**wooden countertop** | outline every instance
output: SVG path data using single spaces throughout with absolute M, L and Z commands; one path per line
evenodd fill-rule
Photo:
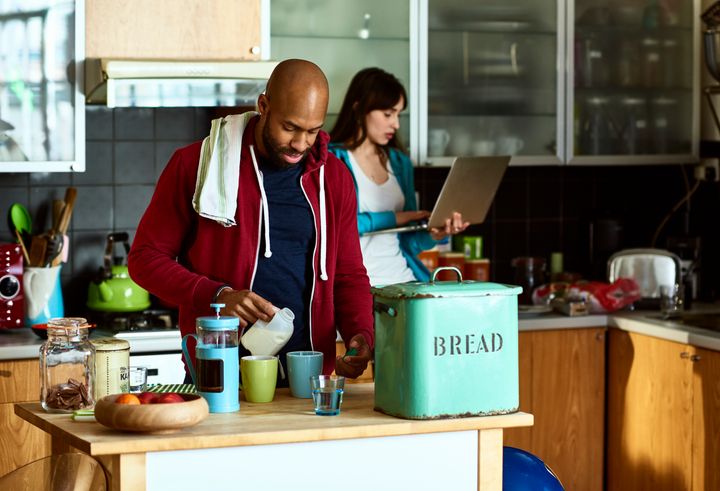
M 354 384 L 346 388 L 341 413 L 337 416 L 315 416 L 311 399 L 298 399 L 289 395 L 288 389 L 277 389 L 274 402 L 265 404 L 241 402 L 241 410 L 235 413 L 212 414 L 204 421 L 195 426 L 170 434 L 156 435 L 115 431 L 94 422 L 74 422 L 69 415 L 46 413 L 38 403 L 15 404 L 15 411 L 17 415 L 63 442 L 91 455 L 103 455 L 160 451 L 303 442 L 432 433 L 444 431 L 457 431 L 529 426 L 533 425 L 533 415 L 520 412 L 508 415 L 421 421 L 400 419 L 382 414 L 373 410 L 374 396 L 374 384 Z

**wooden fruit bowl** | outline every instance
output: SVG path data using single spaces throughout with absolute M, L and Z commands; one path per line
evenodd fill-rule
M 203 397 L 193 394 L 179 394 L 186 402 L 132 405 L 115 403 L 115 399 L 122 394 L 114 394 L 103 397 L 96 403 L 94 411 L 96 421 L 107 427 L 125 431 L 159 433 L 171 433 L 186 427 L 192 426 L 207 418 L 209 411 L 208 405 Z

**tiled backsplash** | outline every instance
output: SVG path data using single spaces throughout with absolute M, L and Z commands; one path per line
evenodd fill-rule
M 171 109 L 147 109 L 143 108 L 113 109 L 95 106 L 86 109 L 86 173 L 48 173 L 0 174 L 0 213 L 5 213 L 11 203 L 18 202 L 27 206 L 33 218 L 33 230 L 38 233 L 51 227 L 51 200 L 63 198 L 67 186 L 76 186 L 78 194 L 69 230 L 70 244 L 70 257 L 62 271 L 66 311 L 76 314 L 83 312 L 88 283 L 102 266 L 106 236 L 111 231 L 127 231 L 132 239 L 140 218 L 150 200 L 157 179 L 175 149 L 197 140 L 207 134 L 210 118 L 207 110 L 187 108 Z M 0 223 L 0 243 L 12 240 L 4 215 Z M 122 248 L 118 247 L 115 254 L 123 255 Z
M 209 129 L 210 110 L 189 108 L 167 109 L 110 109 L 102 107 L 87 107 L 87 158 L 86 173 L 64 173 L 0 174 L 0 213 L 5 213 L 12 202 L 24 203 L 31 212 L 36 232 L 50 228 L 51 200 L 62 198 L 68 185 L 78 188 L 77 202 L 70 227 L 71 257 L 62 272 L 67 312 L 82 313 L 88 284 L 102 264 L 106 235 L 112 231 L 128 231 L 133 238 L 138 222 L 151 197 L 156 180 L 175 149 L 204 137 Z M 510 258 L 523 255 L 549 256 L 552 251 L 564 252 L 566 269 L 587 275 L 604 271 L 604 252 L 598 239 L 591 252 L 588 224 L 593 220 L 612 219 L 623 229 L 619 247 L 647 247 L 659 223 L 686 192 L 682 166 L 613 166 L 609 167 L 511 167 L 504 178 L 486 222 L 469 230 L 485 236 L 485 252 L 492 262 L 492 278 L 497 281 L 512 281 Z M 720 195 L 717 184 L 703 183 L 693 198 L 689 224 L 690 234 L 703 236 L 705 290 L 714 297 L 719 269 L 716 251 L 720 251 L 720 233 L 713 217 L 720 211 Z M 431 209 L 448 169 L 420 168 L 416 172 L 416 184 L 424 207 Z M 665 236 L 683 231 L 683 208 L 668 223 L 657 245 L 663 248 Z M 11 241 L 5 218 L 0 221 L 0 242 Z M 692 179 L 692 167 L 686 170 Z
M 613 250 L 636 247 L 650 247 L 656 230 L 664 218 L 685 195 L 694 182 L 692 166 L 660 165 L 656 166 L 538 167 L 510 167 L 503 179 L 485 223 L 468 229 L 468 233 L 485 236 L 485 254 L 491 261 L 491 276 L 494 281 L 513 282 L 513 272 L 510 264 L 512 257 L 533 255 L 548 258 L 552 252 L 563 252 L 565 271 L 578 272 L 586 278 L 605 280 L 606 260 Z M 687 227 L 690 236 L 701 236 L 703 250 L 701 272 L 704 297 L 714 299 L 719 288 L 720 258 L 720 229 L 715 218 L 720 210 L 719 184 L 703 182 L 691 199 L 691 212 L 686 216 L 684 205 L 671 217 L 658 236 L 656 248 L 666 248 L 666 237 L 683 235 Z M 420 193 L 421 207 L 431 209 L 448 169 L 418 168 L 416 172 L 416 186 Z M 594 224 L 595 236 L 591 242 L 590 224 Z M 608 230 L 620 230 L 617 234 L 608 233 Z

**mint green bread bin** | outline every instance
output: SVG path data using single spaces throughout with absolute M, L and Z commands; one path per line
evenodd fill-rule
M 372 288 L 375 316 L 375 410 L 394 416 L 410 419 L 435 419 L 504 414 L 518 411 L 519 402 L 518 359 L 518 320 L 517 297 L 522 291 L 520 287 L 487 282 L 463 281 L 459 270 L 455 268 L 437 268 L 430 282 L 412 282 Z M 435 281 L 436 274 L 443 269 L 453 270 L 458 275 L 458 281 Z

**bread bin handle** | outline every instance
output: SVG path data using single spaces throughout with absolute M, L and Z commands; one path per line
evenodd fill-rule
M 375 301 L 374 304 L 374 310 L 379 313 L 386 313 L 390 316 L 392 317 L 396 317 L 397 313 L 396 309 L 386 304 L 379 302 Z
M 442 271 L 451 271 L 456 273 L 457 275 L 457 279 L 458 283 L 462 283 L 462 274 L 461 272 L 458 268 L 450 266 L 448 267 L 439 267 L 434 270 L 430 281 L 433 284 L 436 280 L 437 275 Z

